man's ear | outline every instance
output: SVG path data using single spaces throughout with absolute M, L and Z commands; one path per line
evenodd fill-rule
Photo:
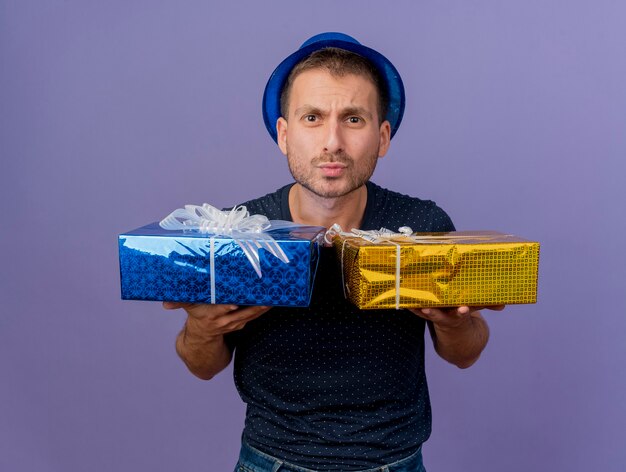
M 283 154 L 287 156 L 287 131 L 288 123 L 283 117 L 279 117 L 276 124 L 277 136 L 277 142 L 280 149 Z
M 386 154 L 390 145 L 391 134 L 391 130 L 389 121 L 385 120 L 380 126 L 380 130 L 379 131 L 380 135 L 380 139 L 378 155 L 379 158 L 384 157 Z

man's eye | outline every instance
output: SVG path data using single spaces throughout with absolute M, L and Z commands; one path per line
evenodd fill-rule
M 305 117 L 305 121 L 310 122 L 315 122 L 317 118 L 316 115 L 306 115 Z
M 360 117 L 352 116 L 353 117 L 349 117 L 348 120 L 350 123 L 355 124 L 360 123 L 362 121 Z

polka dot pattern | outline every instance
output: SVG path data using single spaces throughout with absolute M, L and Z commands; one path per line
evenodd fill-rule
M 244 440 L 257 449 L 305 468 L 323 471 L 338 470 L 347 471 L 365 469 L 399 460 L 413 453 L 431 434 L 431 413 L 424 368 L 424 320 L 405 310 L 360 310 L 344 299 L 338 262 L 332 249 L 323 247 L 310 308 L 275 308 L 228 337 L 227 343 L 235 349 L 235 383 L 247 407 Z M 377 229 L 383 226 L 393 230 L 408 224 L 415 231 L 449 231 L 454 229 L 449 217 L 432 202 L 405 196 L 368 183 L 368 198 L 362 229 Z M 289 185 L 276 192 L 244 204 L 250 212 L 265 214 L 268 218 L 291 220 L 288 204 Z

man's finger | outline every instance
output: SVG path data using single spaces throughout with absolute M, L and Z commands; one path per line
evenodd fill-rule
M 184 308 L 190 305 L 189 303 L 176 302 L 164 301 L 162 304 L 164 309 L 166 309 L 170 310 L 175 309 Z
M 260 306 L 255 306 L 251 307 L 247 307 L 236 312 L 232 314 L 234 320 L 243 321 L 249 321 L 256 318 L 260 316 L 266 312 L 270 309 L 270 307 Z
M 485 306 L 475 306 L 471 307 L 471 311 L 479 311 L 485 309 L 491 310 L 494 311 L 501 311 L 507 306 L 505 305 L 487 305 Z

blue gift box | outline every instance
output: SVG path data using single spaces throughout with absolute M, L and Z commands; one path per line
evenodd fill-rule
M 285 306 L 305 307 L 309 305 L 319 256 L 319 245 L 326 229 L 320 227 L 300 226 L 267 230 L 263 233 L 272 237 L 289 259 L 287 263 L 262 248 L 258 250 L 260 277 L 239 244 L 227 236 L 205 234 L 192 230 L 164 230 L 155 222 L 132 231 L 119 235 L 119 255 L 122 299 L 133 300 L 148 300 L 246 305 Z M 249 244 L 260 246 L 252 239 Z

